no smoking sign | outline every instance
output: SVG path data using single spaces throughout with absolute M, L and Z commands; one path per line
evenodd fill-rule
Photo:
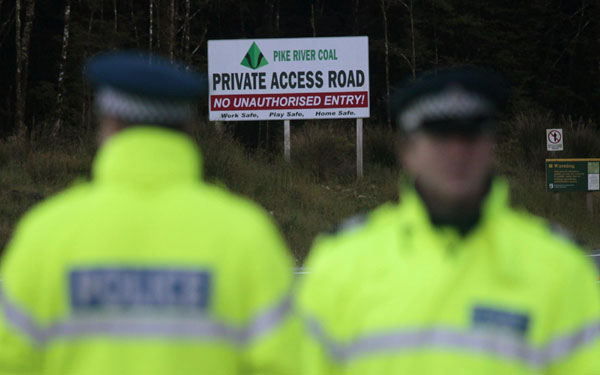
M 563 151 L 563 133 L 562 129 L 546 129 L 547 149 L 549 151 Z

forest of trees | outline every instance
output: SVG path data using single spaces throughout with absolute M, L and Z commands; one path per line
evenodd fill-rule
M 512 110 L 532 109 L 550 110 L 555 114 L 586 118 L 598 123 L 600 113 L 600 2 L 593 0 L 368 0 L 62 0 L 0 0 L 0 138 L 14 135 L 24 140 L 40 135 L 76 134 L 81 129 L 90 129 L 93 123 L 90 88 L 83 83 L 81 71 L 83 62 L 96 52 L 119 48 L 131 48 L 155 52 L 182 61 L 200 71 L 206 71 L 206 40 L 222 39 L 364 35 L 369 36 L 372 116 L 377 123 L 387 123 L 386 98 L 394 84 L 428 70 L 450 65 L 471 65 L 487 67 L 501 72 L 511 81 L 513 88 Z

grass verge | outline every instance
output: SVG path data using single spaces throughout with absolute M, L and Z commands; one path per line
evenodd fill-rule
M 395 161 L 394 137 L 393 132 L 365 125 L 365 178 L 356 180 L 355 161 L 354 128 L 339 122 L 321 123 L 308 123 L 292 129 L 292 163 L 284 163 L 281 149 L 269 154 L 261 150 L 249 150 L 238 142 L 227 125 L 202 124 L 194 135 L 203 152 L 205 177 L 208 181 L 255 200 L 271 213 L 286 239 L 297 262 L 302 263 L 317 233 L 332 229 L 340 221 L 353 215 L 366 212 L 386 201 L 397 199 L 399 177 Z M 586 210 L 585 193 L 564 193 L 559 196 L 546 192 L 543 164 L 544 153 L 543 145 L 546 127 L 572 128 L 571 150 L 567 156 L 587 157 L 600 156 L 595 127 L 588 122 L 578 122 L 568 119 L 551 120 L 547 115 L 531 114 L 520 114 L 506 124 L 497 149 L 499 173 L 507 177 L 512 187 L 512 197 L 515 205 L 560 224 L 575 234 L 587 247 L 600 248 L 600 202 L 596 202 L 595 217 Z M 88 177 L 94 151 L 91 135 L 86 141 L 66 142 L 59 147 L 46 143 L 33 144 L 25 150 L 12 138 L 0 142 L 0 247 L 4 247 L 19 217 L 36 202 L 64 188 L 77 178 Z

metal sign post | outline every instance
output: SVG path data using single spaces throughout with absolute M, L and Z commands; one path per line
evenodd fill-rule
M 600 191 L 600 159 L 595 159 L 590 158 L 586 159 L 546 159 L 546 190 L 550 192 L 573 192 L 577 191 L 586 192 L 586 209 L 590 216 L 594 216 L 594 206 L 596 197 L 594 195 Z M 558 203 L 558 194 L 555 194 L 555 199 Z
M 357 178 L 361 179 L 363 176 L 363 118 L 356 118 L 356 156 Z
M 590 216 L 594 216 L 594 203 L 595 197 L 594 199 L 593 193 L 588 192 L 587 194 L 586 192 L 586 207 L 587 211 Z
M 291 158 L 291 153 L 290 132 L 290 120 L 284 120 L 284 157 L 287 162 L 290 162 Z

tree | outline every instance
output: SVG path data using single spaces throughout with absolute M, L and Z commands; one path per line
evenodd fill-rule
M 154 23 L 154 15 L 153 17 L 154 9 L 154 4 L 153 0 L 149 0 L 149 20 L 148 41 L 149 39 L 148 45 L 148 49 L 150 53 L 153 51 L 153 43 Z
M 381 118 L 384 126 L 392 125 L 386 99 L 395 80 L 415 77 L 420 71 L 434 69 L 440 66 L 473 65 L 494 69 L 507 76 L 513 87 L 513 109 L 520 110 L 535 107 L 542 109 L 549 108 L 557 114 L 600 118 L 600 91 L 596 89 L 600 84 L 600 2 L 588 0 L 532 0 L 508 4 L 492 0 L 380 0 L 376 1 L 338 0 L 285 1 L 277 0 L 147 0 L 142 1 L 92 0 L 66 0 L 58 2 L 28 0 L 0 1 L 0 124 L 2 136 L 16 134 L 25 139 L 34 122 L 50 124 L 50 131 L 66 134 L 65 128 L 82 119 L 89 124 L 91 103 L 89 87 L 83 84 L 79 70 L 88 57 L 100 51 L 118 48 L 140 48 L 153 53 L 164 53 L 169 59 L 181 58 L 186 64 L 204 70 L 207 64 L 206 41 L 212 39 L 365 35 L 369 36 L 372 113 Z M 70 13 L 67 20 L 65 12 L 70 2 Z
M 175 0 L 170 0 L 169 7 L 169 39 L 168 52 L 170 61 L 174 61 L 175 39 L 175 31 L 176 27 L 175 23 L 176 19 L 176 13 Z
M 12 23 L 15 22 L 14 15 L 13 11 L 11 13 L 7 15 L 3 22 L 0 25 L 0 48 L 2 47 L 5 37 L 8 33 Z M 2 10 L 3 0 L 0 0 L 0 13 Z
M 117 0 L 113 0 L 113 5 L 114 23 L 114 32 L 116 35 L 118 28 L 118 15 Z
M 413 0 L 399 0 L 400 4 L 404 6 L 408 12 L 410 23 L 411 48 L 411 59 L 409 60 L 404 54 L 402 55 L 409 65 L 411 69 L 413 79 L 416 78 L 416 59 L 415 36 L 414 21 L 413 4 Z
M 15 29 L 16 64 L 15 85 L 15 115 L 18 139 L 23 142 L 27 140 L 27 128 L 25 124 L 26 97 L 28 78 L 29 52 L 30 42 L 35 10 L 35 0 L 26 0 L 24 25 L 22 29 L 21 8 L 21 0 L 16 0 Z
M 129 4 L 130 9 L 130 13 L 131 21 L 133 22 L 133 26 L 134 36 L 136 44 L 136 48 L 139 49 L 140 47 L 139 35 L 136 21 L 137 19 L 134 13 L 134 4 L 133 0 L 130 0 L 130 6 Z
M 64 78 L 67 59 L 67 54 L 70 34 L 69 32 L 71 9 L 71 0 L 66 0 L 64 14 L 64 24 L 61 55 L 59 67 L 59 71 L 57 83 L 57 90 L 55 122 L 52 132 L 52 136 L 56 139 L 61 129 L 63 121 Z
M 353 22 L 352 35 L 358 35 L 359 33 L 359 22 L 358 18 L 359 0 L 354 0 L 352 11 L 352 20 Z
M 190 0 L 185 0 L 185 12 L 183 28 L 183 54 L 185 63 L 189 66 L 191 62 L 190 45 L 190 36 L 191 32 L 190 30 L 191 24 L 190 26 L 191 12 L 191 5 Z
M 390 75 L 389 50 L 388 27 L 388 9 L 389 5 L 388 1 L 384 0 L 380 0 L 380 8 L 383 21 L 384 43 L 384 55 L 385 77 L 386 118 L 386 123 L 389 128 L 391 128 L 391 111 L 389 103 L 390 89 Z

